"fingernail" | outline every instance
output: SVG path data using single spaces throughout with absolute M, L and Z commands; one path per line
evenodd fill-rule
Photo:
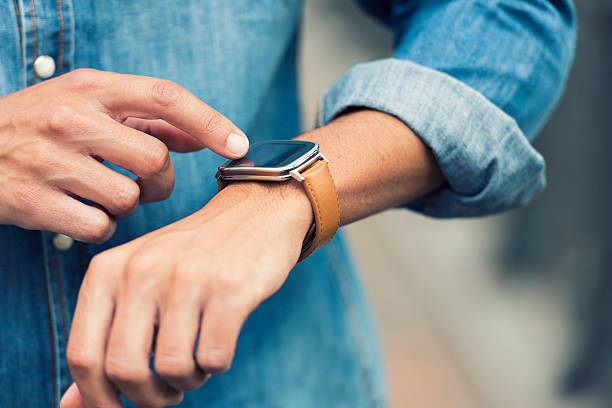
M 228 151 L 232 154 L 239 156 L 243 156 L 248 151 L 249 143 L 248 138 L 244 135 L 239 134 L 235 132 L 231 132 L 228 137 L 226 143 L 226 147 Z

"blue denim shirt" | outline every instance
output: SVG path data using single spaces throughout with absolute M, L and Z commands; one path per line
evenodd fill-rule
M 394 114 L 412 128 L 432 149 L 449 183 L 443 188 L 406 206 L 437 217 L 474 216 L 498 212 L 524 202 L 545 185 L 544 162 L 530 142 L 559 97 L 573 55 L 575 19 L 571 0 L 361 1 L 363 7 L 392 27 L 396 44 L 393 58 L 356 65 L 345 74 L 324 95 L 320 120 L 324 124 L 352 106 L 364 106 Z M 254 141 L 294 137 L 299 131 L 298 97 L 296 83 L 296 46 L 301 0 L 186 0 L 179 2 L 156 0 L 7 0 L 0 5 L 0 95 L 18 91 L 36 82 L 32 64 L 40 54 L 55 58 L 58 75 L 81 67 L 162 77 L 175 81 L 233 120 Z M 371 407 L 384 405 L 385 393 L 375 338 L 365 303 L 341 235 L 294 269 L 285 285 L 250 316 L 241 334 L 232 370 L 187 395 L 182 407 Z M 103 246 L 76 243 L 65 251 L 52 245 L 53 233 L 0 226 L 0 315 L 0 406 L 53 407 L 71 381 L 64 353 L 79 284 L 92 255 L 181 218 L 201 208 L 216 193 L 214 170 L 222 160 L 209 151 L 172 155 L 177 179 L 173 196 L 164 202 L 143 206 L 129 219 L 120 221 L 115 237 Z

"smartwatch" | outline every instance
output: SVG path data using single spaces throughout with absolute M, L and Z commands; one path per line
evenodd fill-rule
M 302 184 L 312 205 L 314 220 L 304 240 L 301 254 L 298 262 L 304 259 L 331 240 L 338 228 L 340 219 L 337 193 L 328 166 L 328 161 L 319 150 L 319 145 L 308 141 L 286 140 L 258 142 L 251 145 L 246 155 L 240 159 L 227 161 L 220 166 L 216 175 L 219 192 L 230 182 L 243 181 L 284 182 L 294 180 Z

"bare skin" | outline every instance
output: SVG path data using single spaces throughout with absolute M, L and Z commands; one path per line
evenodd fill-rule
M 85 242 L 102 242 L 112 235 L 116 226 L 115 217 L 128 217 L 140 203 L 163 200 L 170 195 L 174 184 L 174 172 L 167 149 L 185 152 L 207 147 L 228 158 L 241 157 L 249 147 L 247 137 L 230 121 L 181 87 L 169 81 L 153 78 L 81 69 L 0 98 L 0 224 L 12 224 L 24 228 L 60 232 Z M 130 171 L 138 177 L 135 181 L 101 164 L 102 159 Z M 87 199 L 98 205 L 84 205 L 78 198 Z M 228 145 L 230 133 L 236 135 Z
M 293 181 L 281 184 L 244 182 L 232 184 L 218 194 L 201 210 L 182 220 L 98 255 L 92 260 L 82 285 L 72 327 L 67 353 L 68 363 L 76 382 L 71 386 L 62 399 L 61 408 L 120 407 L 122 394 L 139 406 L 158 407 L 176 404 L 183 398 L 183 392 L 201 387 L 210 375 L 221 374 L 230 368 L 238 335 L 246 318 L 258 305 L 281 287 L 298 258 L 303 238 L 312 220 L 312 208 L 301 186 Z M 392 116 L 379 112 L 363 110 L 343 115 L 328 125 L 298 137 L 319 143 L 322 151 L 328 158 L 339 196 L 342 225 L 391 207 L 410 201 L 442 186 L 444 179 L 431 152 L 407 126 Z M 154 366 L 159 378 L 149 369 L 149 355 L 154 351 Z M 202 335 L 196 345 L 198 331 Z M 159 328 L 154 339 L 156 323 Z

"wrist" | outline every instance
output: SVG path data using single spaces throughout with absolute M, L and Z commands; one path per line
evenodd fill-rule
M 295 181 L 291 180 L 284 182 L 269 182 L 243 181 L 231 183 L 215 196 L 214 200 L 209 204 L 219 208 L 236 208 L 240 214 L 249 217 L 263 217 L 266 221 L 266 225 L 278 231 L 283 239 L 288 239 L 301 247 L 304 238 L 313 221 L 312 205 L 302 185 Z
M 444 176 L 432 151 L 411 128 L 399 119 L 390 114 L 365 108 L 355 108 L 347 111 L 326 125 L 300 135 L 297 139 L 318 143 L 321 150 L 329 160 L 329 168 L 334 180 L 340 208 L 340 225 L 345 225 L 386 209 L 407 204 L 443 186 L 445 182 Z

